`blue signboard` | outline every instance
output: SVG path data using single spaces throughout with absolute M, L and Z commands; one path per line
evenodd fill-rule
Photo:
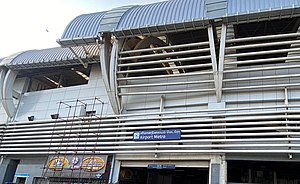
M 16 173 L 15 176 L 18 177 L 29 177 L 30 176 L 29 173 Z
M 151 169 L 175 169 L 175 165 L 173 164 L 148 164 L 148 167 L 146 168 Z
M 181 130 L 179 129 L 168 129 L 166 130 L 152 130 L 138 131 L 134 131 L 133 136 L 133 140 L 136 141 L 145 141 L 162 140 L 180 140 L 181 138 Z

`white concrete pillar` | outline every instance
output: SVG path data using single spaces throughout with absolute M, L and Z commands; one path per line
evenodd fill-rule
M 209 184 L 226 184 L 227 182 L 227 163 L 224 155 L 218 155 L 220 156 L 215 156 L 211 158 L 209 172 Z
M 121 161 L 117 160 L 113 160 L 112 167 L 110 174 L 109 181 L 110 179 L 109 183 L 117 183 L 119 179 L 120 168 L 121 166 Z

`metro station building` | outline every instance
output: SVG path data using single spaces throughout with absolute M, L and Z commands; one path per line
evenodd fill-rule
M 120 7 L 104 12 L 79 15 L 67 25 L 61 38 L 57 40 L 59 47 L 40 50 L 31 50 L 11 55 L 0 60 L 1 69 L 0 74 L 0 179 L 2 183 L 11 182 L 25 184 L 60 183 L 143 184 L 196 184 L 254 183 L 273 184 L 300 183 L 300 151 L 300 0 L 171 0 L 147 5 Z

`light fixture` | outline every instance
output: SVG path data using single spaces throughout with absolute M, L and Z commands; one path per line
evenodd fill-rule
M 58 119 L 59 115 L 60 114 L 51 114 L 51 118 L 54 119 Z
M 93 111 L 86 111 L 86 116 L 95 116 L 96 115 L 96 111 L 95 110 Z
M 34 120 L 34 116 L 29 116 L 28 119 L 28 121 L 33 121 Z
M 289 159 L 292 159 L 293 157 L 293 156 L 290 152 L 288 155 Z

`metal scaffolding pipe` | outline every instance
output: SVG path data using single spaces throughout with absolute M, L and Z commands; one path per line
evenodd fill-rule
M 266 106 L 244 107 L 227 108 L 219 109 L 203 109 L 199 110 L 179 111 L 151 112 L 146 113 L 130 114 L 114 115 L 102 118 L 101 119 L 101 123 L 112 122 L 119 122 L 129 120 L 133 120 L 127 118 L 123 119 L 119 118 L 126 117 L 142 116 L 143 117 L 153 115 L 162 118 L 158 116 L 161 115 L 172 114 L 193 113 L 216 112 L 237 111 L 245 110 L 266 109 L 273 109 L 284 108 L 282 109 L 291 108 L 295 108 L 300 107 L 300 105 L 295 105 L 290 104 L 288 105 L 278 105 Z M 23 121 L 25 122 L 9 122 L 7 127 L 6 128 L 6 129 L 12 127 L 10 128 L 15 129 L 17 127 L 24 128 L 22 127 L 33 126 L 37 126 L 40 122 L 41 126 L 49 126 L 49 123 L 55 124 L 62 123 L 78 121 L 88 121 L 95 120 L 91 123 L 95 123 L 98 124 L 96 120 L 100 120 L 100 118 L 98 117 L 74 117 L 74 119 L 62 119 L 52 120 L 54 119 L 48 120 L 36 120 L 33 122 Z M 115 119 L 110 119 L 112 118 L 117 118 Z M 209 114 L 212 115 L 212 113 Z M 109 119 L 106 118 L 111 118 Z
M 125 85 L 121 85 L 117 87 L 119 88 L 129 88 L 146 87 L 160 86 L 164 86 L 181 85 L 185 85 L 194 84 L 211 83 L 215 81 L 213 80 L 205 80 L 201 81 L 189 81 L 177 82 L 161 83 L 153 83 L 139 84 Z
M 145 72 L 162 71 L 176 69 L 181 69 L 198 68 L 212 66 L 212 64 L 210 63 L 206 63 L 204 64 L 200 64 L 188 65 L 169 67 L 152 68 L 142 69 L 129 70 L 117 71 L 117 74 L 132 73 L 140 73 Z
M 262 148 L 269 147 L 299 147 L 300 145 L 300 144 L 290 144 L 286 143 L 276 144 L 272 144 L 268 143 L 270 144 L 219 144 L 215 145 L 213 144 L 201 145 L 197 144 L 189 145 L 157 145 L 137 146 L 116 146 L 102 147 L 98 149 L 103 150 L 122 150 L 127 149 L 131 150 L 140 149 L 138 150 L 147 149 L 160 149 L 189 148 L 195 148 L 193 149 L 202 148 L 252 148 L 264 147 Z M 74 150 L 74 151 L 81 150 L 93 150 L 95 146 L 85 146 L 80 147 L 76 146 L 70 147 L 72 146 L 68 146 L 64 147 L 51 147 L 49 148 L 45 147 L 41 147 L 25 148 L 27 147 L 21 148 L 2 148 L 2 151 L 25 151 L 29 150 L 32 151 L 37 150 L 35 151 L 50 150 L 58 150 L 62 151 L 69 150 L 67 151 Z
M 193 61 L 198 60 L 209 59 L 212 57 L 209 55 L 205 56 L 200 56 L 192 57 L 182 58 L 172 59 L 158 60 L 142 62 L 141 61 L 130 63 L 122 63 L 118 64 L 118 67 L 122 67 L 135 66 L 140 66 L 145 65 L 156 64 L 172 62 L 178 62 Z
M 249 117 L 245 118 L 242 117 L 236 118 L 216 119 L 216 122 L 220 122 L 215 124 L 213 120 L 211 119 L 200 119 L 192 120 L 184 121 L 186 120 L 180 121 L 176 120 L 176 121 L 173 120 L 157 122 L 153 121 L 149 122 L 144 122 L 145 127 L 133 127 L 127 128 L 129 127 L 119 128 L 111 128 L 111 126 L 104 126 L 88 127 L 84 130 L 87 131 L 91 128 L 101 128 L 100 132 L 114 130 L 127 130 L 148 129 L 146 128 L 151 129 L 152 127 L 147 125 L 152 125 L 158 128 L 158 127 L 165 128 L 177 128 L 181 127 L 182 128 L 188 126 L 186 127 L 191 127 L 204 128 L 209 127 L 230 126 L 242 126 L 249 125 L 247 126 L 260 125 L 253 122 L 242 121 L 244 122 L 240 124 L 238 123 L 219 123 L 225 120 L 227 121 L 231 121 L 235 120 L 235 121 L 243 119 L 253 120 L 269 120 L 264 118 L 268 118 L 273 119 L 279 117 L 277 116 L 271 115 L 273 116 L 267 116 L 263 118 L 261 117 L 252 117 L 249 119 Z M 28 135 L 32 135 L 32 132 L 38 132 L 33 130 L 27 129 L 23 129 L 26 131 L 22 133 L 15 131 L 10 131 L 13 133 L 6 133 L 5 136 L 10 136 L 15 135 L 13 136 Z M 274 121 L 268 122 L 264 122 L 264 125 L 289 124 L 300 124 L 294 121 Z M 124 123 L 118 124 L 116 125 L 123 126 L 130 126 L 139 125 L 139 123 L 132 123 L 128 122 L 130 123 Z M 199 123 L 201 122 L 203 123 L 212 122 L 212 124 L 192 125 L 187 123 Z M 43 131 L 43 129 L 41 129 L 40 131 L 39 129 L 39 134 L 46 134 L 52 129 L 48 129 L 49 131 Z M 56 132 L 58 133 L 63 131 L 64 130 L 68 129 L 69 128 L 66 128 L 61 130 L 58 129 Z M 185 123 L 185 125 L 175 125 L 178 124 L 183 124 L 181 123 Z M 73 131 L 72 134 L 77 133 L 77 131 Z M 290 115 L 289 114 L 288 117 L 284 117 L 288 119 Z M 70 131 L 73 127 L 69 127 Z M 101 135 L 105 135 L 107 134 L 101 133 Z M 277 114 L 274 112 L 270 114 Z M 251 114 L 255 115 L 255 112 Z M 104 127 L 109 127 L 105 129 Z M 298 115 L 297 118 L 299 117 Z M 167 125 L 170 124 L 172 125 Z M 35 134 L 34 137 L 36 136 Z
M 159 112 L 149 113 L 134 114 L 122 115 L 117 115 L 115 116 L 119 118 L 117 119 L 101 119 L 101 125 L 98 126 L 116 126 L 127 125 L 123 123 L 116 123 L 114 122 L 134 121 L 153 120 L 157 119 L 161 119 L 160 115 L 175 114 L 180 114 L 185 113 L 183 114 L 199 113 L 203 113 L 207 112 L 206 117 L 210 117 L 215 115 L 220 116 L 219 112 L 223 112 L 221 115 L 224 116 L 234 116 L 242 114 L 242 115 L 245 113 L 241 112 L 229 113 L 223 113 L 229 111 L 255 110 L 256 109 L 274 109 L 283 108 L 281 109 L 285 110 L 278 113 L 289 112 L 291 111 L 285 109 L 290 108 L 299 108 L 300 106 L 300 105 L 275 105 L 273 106 L 268 106 L 246 107 L 231 108 L 223 109 L 204 109 L 200 110 L 182 111 Z M 38 123 L 41 123 L 41 126 L 49 126 L 51 121 L 47 122 L 41 121 L 36 121 L 32 124 L 24 122 L 24 125 L 22 125 L 22 122 L 12 123 L 8 124 L 11 126 L 7 126 L 7 129 L 12 128 L 10 129 L 22 128 L 37 126 Z M 63 124 L 60 126 L 65 126 L 65 122 L 70 122 L 79 121 L 79 124 L 80 122 L 85 120 L 85 119 L 77 118 L 79 119 L 66 119 L 63 121 L 59 121 L 52 120 L 52 125 L 56 125 Z M 187 116 L 176 116 L 174 117 L 170 116 L 169 118 L 188 118 L 192 117 L 189 115 L 185 115 Z M 90 123 L 99 125 L 97 120 L 90 122 Z M 143 118 L 127 118 L 130 117 L 134 117 L 136 116 L 142 116 Z M 265 114 L 269 112 L 271 111 L 268 111 L 261 111 L 263 112 L 258 112 L 261 113 Z M 144 118 L 145 116 L 154 116 L 156 117 L 151 117 Z M 87 118 L 86 120 L 91 121 L 91 118 Z M 216 114 L 210 113 L 208 112 L 217 112 Z M 277 112 L 279 111 L 272 111 L 270 112 Z M 113 121 L 113 124 L 109 124 L 107 123 L 112 123 Z M 166 116 L 163 117 L 166 118 Z M 196 116 L 191 116 L 194 117 Z M 126 118 L 121 118 L 124 117 Z
M 282 57 L 274 58 L 260 59 L 250 60 L 236 61 L 232 61 L 224 63 L 226 65 L 230 65 L 243 64 L 247 64 L 254 63 L 252 64 L 258 63 L 273 62 L 280 61 L 284 61 L 288 62 L 290 60 L 295 60 L 300 59 L 300 57 L 294 56 L 296 57 Z
M 261 122 L 257 123 L 258 122 L 252 122 L 232 123 L 213 123 L 213 122 L 209 124 L 189 124 L 187 123 L 184 125 L 174 122 L 174 124 L 168 125 L 170 124 L 157 125 L 153 123 L 154 125 L 150 126 L 146 124 L 145 126 L 141 127 L 137 126 L 137 127 L 123 127 L 117 126 L 116 128 L 112 128 L 115 126 L 99 126 L 93 125 L 95 126 L 90 126 L 86 125 L 86 127 L 79 127 L 83 130 L 86 130 L 94 128 L 98 128 L 101 127 L 101 130 L 98 132 L 113 131 L 136 130 L 158 129 L 162 129 L 171 128 L 169 129 L 176 128 L 192 128 L 190 127 L 197 128 L 210 128 L 224 126 L 228 127 L 235 126 L 250 126 L 261 125 Z M 15 134 L 18 132 L 33 132 L 40 131 L 38 132 L 54 130 L 53 129 L 52 127 L 47 127 L 49 128 L 40 128 L 42 129 L 34 128 L 27 128 L 19 130 L 17 128 L 15 132 L 13 130 L 9 131 L 7 131 L 7 133 L 11 132 L 15 135 L 22 135 L 20 134 Z M 276 125 L 287 125 L 291 124 L 292 125 L 296 125 L 300 124 L 299 122 L 291 121 L 272 121 L 270 122 L 264 122 L 263 126 Z M 72 129 L 79 128 L 75 126 L 71 127 L 63 127 L 62 125 L 61 129 L 57 129 L 57 131 L 59 130 Z M 180 124 L 178 125 L 175 124 Z M 104 127 L 109 127 L 107 128 Z
M 291 48 L 287 49 L 282 49 L 274 50 L 260 51 L 250 52 L 242 53 L 238 53 L 225 55 L 225 58 L 230 58 L 234 57 L 232 58 L 239 57 L 250 56 L 265 55 L 270 54 L 285 53 L 289 52 L 300 51 L 300 48 Z
M 212 149 L 186 150 L 179 149 L 165 150 L 132 150 L 118 151 L 114 150 L 106 151 L 101 151 L 97 150 L 92 150 L 76 151 L 76 155 L 77 154 L 132 154 L 137 153 L 142 154 L 146 154 L 153 153 L 151 154 L 160 153 L 210 153 L 208 154 L 215 153 L 238 153 L 243 154 L 256 153 L 269 154 L 278 153 L 283 154 L 281 153 L 292 154 L 299 154 L 300 150 L 277 149 L 272 150 L 260 149 L 262 150 L 256 149 L 233 149 L 229 150 L 219 149 Z M 53 155 L 57 154 L 56 151 L 30 151 L 16 152 L 0 151 L 0 154 L 7 155 L 15 155 L 16 153 L 19 155 L 41 155 L 45 154 L 49 155 Z M 73 155 L 75 152 L 73 151 L 64 151 L 63 154 L 66 155 Z
M 247 49 L 249 48 L 266 47 L 275 46 L 284 45 L 295 44 L 299 44 L 300 42 L 300 40 L 292 40 L 290 41 L 281 41 L 265 43 L 254 44 L 244 45 L 234 46 L 230 46 L 225 48 L 226 51 L 229 50 Z
M 189 47 L 204 46 L 208 46 L 209 42 L 207 41 L 208 42 L 193 43 L 185 44 L 175 45 L 167 46 L 157 47 L 153 48 L 141 49 L 126 51 L 121 51 L 120 54 L 128 54 L 144 52 L 155 51 L 162 50 L 166 50 L 182 48 Z
M 261 80 L 274 79 L 285 78 L 289 78 L 300 77 L 300 74 L 291 74 L 287 75 L 278 75 L 268 76 L 254 77 L 238 78 L 228 79 L 224 79 L 223 82 L 233 82 L 242 81 Z
M 211 50 L 208 48 L 204 48 L 206 49 L 198 49 L 182 51 L 170 52 L 164 53 L 150 54 L 146 55 L 132 56 L 120 58 L 118 58 L 119 61 L 130 60 L 134 59 L 138 59 L 155 58 L 163 57 L 176 56 L 188 54 L 200 53 L 204 52 L 208 52 Z
M 235 69 L 229 70 L 225 70 L 224 73 L 233 73 L 244 72 L 259 71 L 272 70 L 285 69 L 300 68 L 300 65 L 283 65 L 281 66 L 270 66 L 266 67 L 252 68 Z
M 292 84 L 282 84 L 268 85 L 252 86 L 248 86 L 232 87 L 224 87 L 223 90 L 226 91 L 233 90 L 248 89 L 254 89 L 269 88 L 274 88 L 285 87 L 289 87 L 300 86 L 300 83 L 296 83 Z
M 133 77 L 127 77 L 121 78 L 117 78 L 118 81 L 131 80 L 149 79 L 165 78 L 178 77 L 194 76 L 201 75 L 206 75 L 213 74 L 213 71 L 202 71 L 200 72 L 183 73 L 177 74 L 171 74 L 150 76 Z
M 277 39 L 286 38 L 299 37 L 300 35 L 300 33 L 290 33 L 286 34 L 281 34 L 273 35 L 261 36 L 251 37 L 241 38 L 226 40 L 226 43 L 236 43 L 241 42 L 256 41 L 272 39 L 277 38 L 275 39 L 279 38 Z
M 107 142 L 97 142 L 98 145 L 126 145 L 147 144 L 168 143 L 172 144 L 175 143 L 209 143 L 222 142 L 226 144 L 227 143 L 244 142 L 281 142 L 300 141 L 300 139 L 298 138 L 256 138 L 234 139 L 217 139 L 213 138 L 215 139 L 200 139 L 172 140 L 162 141 L 164 140 L 158 141 L 129 141 Z M 44 139 L 40 140 L 35 140 L 34 143 L 28 143 L 28 141 L 22 140 L 18 140 L 18 142 L 14 141 L 5 141 L 2 145 L 1 147 L 18 147 L 41 146 L 45 146 L 49 147 L 49 143 L 50 139 Z M 98 138 L 94 138 L 94 142 L 86 142 L 86 139 L 67 143 L 65 142 L 61 143 L 62 139 L 58 140 L 53 140 L 51 145 L 55 146 L 62 145 L 78 145 L 82 146 L 86 144 L 89 145 L 95 145 Z
M 210 132 L 216 134 L 218 134 L 215 132 L 226 132 L 226 133 L 230 132 L 234 132 L 241 131 L 239 132 L 250 131 L 260 131 L 264 130 L 264 131 L 268 130 L 269 131 L 273 130 L 276 132 L 282 130 L 280 131 L 285 131 L 292 130 L 299 131 L 300 129 L 299 127 L 291 126 L 285 126 L 284 124 L 281 126 L 277 126 L 259 127 L 255 127 L 227 128 L 216 128 L 221 126 L 218 125 L 212 126 L 205 129 L 185 129 L 180 131 L 183 133 L 205 133 Z M 133 134 L 132 130 L 147 130 L 147 128 L 131 128 L 127 127 L 127 129 L 122 129 L 114 128 L 116 129 L 111 131 L 113 132 L 105 132 L 99 133 L 101 137 L 102 136 L 121 135 L 131 135 Z M 18 135 L 19 136 L 31 135 L 33 133 L 31 132 L 19 132 L 17 133 L 11 133 L 5 134 L 5 136 L 9 135 L 10 136 Z M 71 130 L 71 128 L 69 134 L 85 133 L 89 133 L 90 131 L 89 129 L 85 129 L 80 131 Z M 188 124 L 184 126 L 172 126 L 172 128 L 190 128 Z M 38 131 L 39 133 L 44 134 L 51 134 L 51 131 Z M 64 130 L 60 130 L 55 132 L 58 134 L 62 134 L 65 133 Z M 117 132 L 120 130 L 127 130 L 127 132 Z M 160 128 L 167 128 L 169 127 L 160 126 Z M 157 127 L 154 129 L 158 129 L 158 125 Z M 196 126 L 193 127 L 196 128 Z
M 208 89 L 204 89 L 188 90 L 181 90 L 165 91 L 157 91 L 141 92 L 123 92 L 119 93 L 120 96 L 124 96 L 137 95 L 147 95 L 164 94 L 168 94 L 183 93 L 187 93 L 204 92 L 214 92 L 215 90 L 214 88 L 210 88 Z

